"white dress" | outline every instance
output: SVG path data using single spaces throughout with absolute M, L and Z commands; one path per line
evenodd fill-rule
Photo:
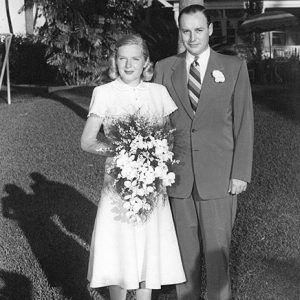
M 112 185 L 112 178 L 105 172 L 104 180 L 92 237 L 88 273 L 88 279 L 92 288 L 114 285 L 120 286 L 126 289 L 139 289 L 141 282 L 144 288 L 155 289 L 160 289 L 162 285 L 175 284 L 185 282 L 185 278 L 180 255 L 169 202 L 160 200 L 147 222 L 140 224 L 129 223 L 126 218 L 122 218 L 120 211 L 120 199 Z M 137 87 L 131 87 L 118 79 L 107 84 L 95 88 L 92 97 L 89 112 L 104 118 L 104 133 L 109 136 L 107 129 L 110 119 L 138 112 L 148 116 L 163 117 L 168 115 L 178 108 L 170 97 L 165 87 L 154 83 L 141 82 Z M 108 158 L 106 162 L 106 169 L 112 159 Z

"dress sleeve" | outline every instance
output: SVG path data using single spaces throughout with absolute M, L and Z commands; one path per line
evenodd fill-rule
M 169 115 L 173 112 L 178 108 L 173 100 L 169 94 L 165 86 L 162 86 L 161 90 L 162 96 L 163 114 L 164 117 Z
M 105 92 L 105 90 L 100 88 L 101 87 L 95 87 L 93 91 L 91 100 L 89 108 L 88 117 L 92 114 L 94 114 L 100 117 L 104 117 L 107 116 L 108 111 L 107 102 L 108 96 Z

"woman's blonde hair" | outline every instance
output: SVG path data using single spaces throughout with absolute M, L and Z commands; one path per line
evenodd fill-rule
M 139 35 L 135 34 L 128 34 L 130 35 L 126 35 L 119 39 L 116 43 L 115 48 L 109 60 L 109 67 L 108 74 L 110 78 L 114 80 L 115 79 L 119 76 L 119 74 L 116 62 L 118 51 L 120 47 L 127 45 L 137 45 L 141 47 L 142 51 L 146 64 L 143 70 L 142 77 L 143 81 L 150 81 L 153 75 L 153 66 L 151 62 L 150 63 L 149 51 L 145 41 Z

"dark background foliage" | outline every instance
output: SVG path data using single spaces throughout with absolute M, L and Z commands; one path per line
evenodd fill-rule
M 122 35 L 129 33 L 139 33 L 146 41 L 150 51 L 150 55 L 153 62 L 176 53 L 178 33 L 172 9 L 163 8 L 157 1 L 153 1 L 153 5 L 149 8 L 145 7 L 145 1 L 121 0 L 108 0 L 104 1 L 90 0 L 81 1 L 77 0 L 38 0 L 34 1 L 42 8 L 40 14 L 44 15 L 46 22 L 38 31 L 36 35 L 24 37 L 14 35 L 10 51 L 11 81 L 16 84 L 55 84 L 78 85 L 99 84 L 108 80 L 106 73 L 109 56 L 113 50 L 115 41 Z M 3 55 L 5 46 L 3 41 L 0 46 Z
M 146 41 L 149 48 L 151 60 L 155 63 L 157 61 L 166 57 L 176 54 L 177 50 L 178 30 L 174 18 L 174 11 L 170 8 L 161 8 L 158 6 L 154 5 L 142 11 L 142 14 L 139 15 L 139 19 L 134 23 L 132 25 L 133 29 L 143 37 Z
M 108 59 L 114 48 L 115 41 L 122 35 L 133 32 L 138 33 L 145 39 L 148 45 L 152 62 L 160 60 L 177 52 L 178 30 L 174 18 L 174 13 L 172 9 L 163 7 L 158 1 L 153 1 L 150 7 L 146 5 L 148 1 L 142 0 L 106 0 L 102 1 L 94 0 L 30 0 L 30 5 L 36 4 L 40 7 L 39 14 L 44 16 L 46 20 L 45 24 L 39 28 L 34 36 L 20 37 L 14 36 L 10 52 L 11 72 L 11 79 L 13 83 L 37 84 L 94 85 L 108 81 L 107 73 Z M 211 45 L 215 50 L 229 54 L 236 54 L 241 49 L 233 49 L 231 45 L 222 42 L 223 36 L 214 35 L 211 41 Z M 256 14 L 261 11 L 261 0 L 248 1 L 246 11 L 248 15 Z M 259 35 L 254 34 L 248 37 L 250 44 L 260 44 Z M 245 54 L 247 50 L 243 51 L 248 61 L 254 57 Z M 4 44 L 0 43 L 0 48 L 4 53 Z M 255 47 L 259 50 L 255 54 L 260 55 L 260 47 Z M 218 44 L 221 48 L 214 48 Z
M 51 84 L 58 83 L 63 84 L 62 80 L 56 68 L 51 66 L 46 62 L 45 55 L 47 48 L 45 45 L 39 42 L 35 42 L 32 37 L 14 36 L 12 42 L 10 49 L 10 54 L 9 58 L 10 62 L 10 73 L 11 79 L 14 84 Z M 4 58 L 5 52 L 5 40 L 0 43 L 0 50 L 1 62 Z M 5 84 L 6 77 L 5 75 L 4 80 Z
M 65 1 L 57 0 L 50 3 L 45 3 L 43 7 L 43 11 L 46 21 L 42 28 L 40 28 L 38 36 L 40 41 L 47 46 L 46 56 L 47 63 L 57 68 L 63 80 L 66 84 L 73 85 L 86 84 L 90 82 L 98 82 L 101 78 L 101 37 L 102 29 L 99 25 L 98 12 L 102 7 L 97 5 L 95 1 L 75 1 L 69 0 Z

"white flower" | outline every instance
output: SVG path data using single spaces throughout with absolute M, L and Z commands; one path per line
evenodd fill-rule
M 122 168 L 123 166 L 128 164 L 134 161 L 134 156 L 129 156 L 129 152 L 128 154 L 125 150 L 121 150 L 117 157 L 115 158 L 116 164 L 118 167 Z
M 131 187 L 131 182 L 129 181 L 125 181 L 124 184 L 125 187 L 127 188 Z
M 155 141 L 151 140 L 147 142 L 147 148 L 150 149 L 154 147 L 154 142 Z
M 171 186 L 175 181 L 175 173 L 171 172 L 170 171 L 164 179 L 163 177 L 163 184 L 166 186 Z
M 128 201 L 125 201 L 123 204 L 123 208 L 127 210 L 130 210 L 131 205 L 130 204 Z
M 137 197 L 135 197 L 131 200 L 130 201 L 131 206 L 132 204 L 132 209 L 134 213 L 138 213 L 141 208 L 143 207 L 143 203 L 141 199 Z
M 225 78 L 224 74 L 220 71 L 218 70 L 214 70 L 212 73 L 212 75 L 217 83 L 221 83 L 225 82 Z
M 145 190 L 142 188 L 136 190 L 138 191 L 136 192 L 138 196 L 142 196 L 142 198 L 145 194 Z
M 168 151 L 168 143 L 166 139 L 162 139 L 164 140 L 156 140 L 155 143 L 155 147 L 156 145 L 155 151 L 156 155 L 158 155 L 159 157 L 160 154 L 165 152 Z
M 151 167 L 149 167 L 147 172 L 144 175 L 145 183 L 148 184 L 152 184 L 154 182 L 155 178 L 155 173 L 153 168 Z
M 144 209 L 149 211 L 151 208 L 150 204 L 146 203 L 143 205 L 143 209 Z
M 121 176 L 124 178 L 128 178 L 127 179 L 131 180 L 135 178 L 137 174 L 137 171 L 135 165 L 131 165 L 129 164 L 124 166 L 123 167 L 121 172 Z
M 136 185 L 136 181 L 135 180 L 133 181 L 126 180 L 124 183 L 124 185 L 126 188 L 130 188 L 131 189 L 135 187 Z
M 164 178 L 166 176 L 168 169 L 167 165 L 163 163 L 164 164 L 159 164 L 155 169 L 155 176 L 159 178 Z
M 131 146 L 131 148 L 146 149 L 147 149 L 147 141 L 146 143 L 141 135 L 139 135 L 132 141 Z
M 154 190 L 153 186 L 147 186 L 146 191 L 147 189 L 147 193 L 151 193 L 155 191 Z
M 166 161 L 171 161 L 173 157 L 174 154 L 172 153 L 174 152 L 168 151 L 162 156 L 163 161 L 168 162 Z

